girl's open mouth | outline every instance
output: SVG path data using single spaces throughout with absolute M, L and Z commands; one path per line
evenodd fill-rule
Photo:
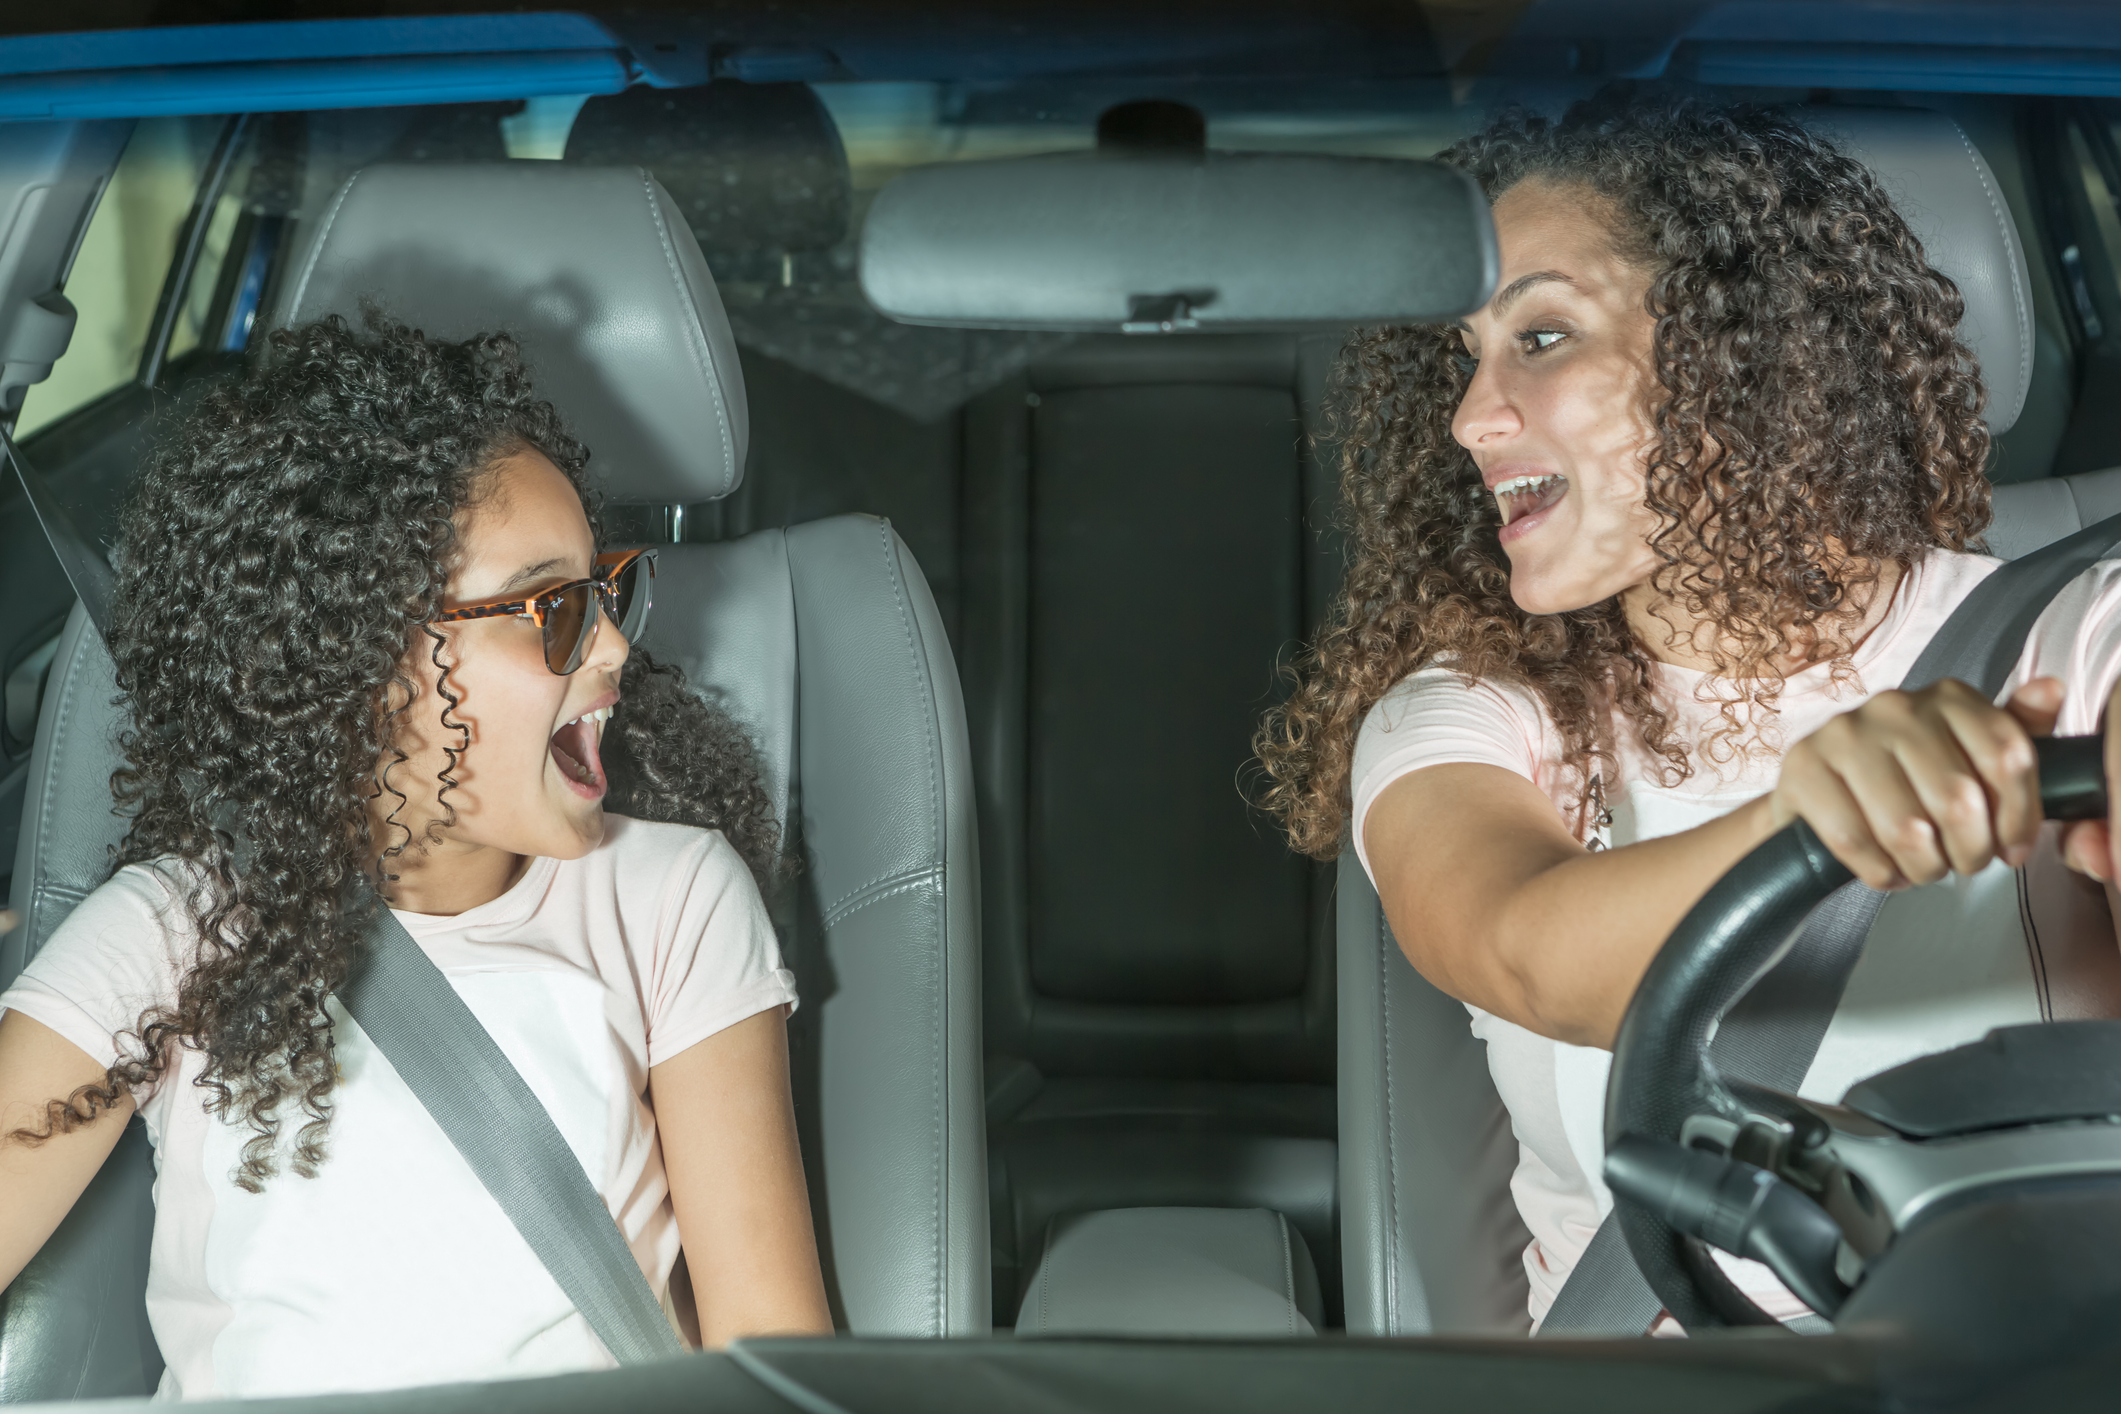
M 1568 490 L 1567 478 L 1559 474 L 1521 476 L 1498 484 L 1492 489 L 1502 517 L 1502 532 L 1505 539 L 1516 538 L 1510 533 L 1524 534 L 1533 528 L 1533 519 L 1562 501 Z
M 569 787 L 590 800 L 601 799 L 605 793 L 607 785 L 600 758 L 600 734 L 602 726 L 611 715 L 614 708 L 607 706 L 582 715 L 568 722 L 553 734 L 549 746 L 551 756 Z

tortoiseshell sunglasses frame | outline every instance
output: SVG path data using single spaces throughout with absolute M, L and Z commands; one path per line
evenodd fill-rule
M 545 654 L 548 670 L 565 677 L 580 667 L 580 657 L 585 657 L 601 616 L 617 620 L 617 578 L 638 560 L 648 572 L 651 604 L 656 555 L 652 548 L 599 553 L 592 562 L 595 572 L 591 578 L 569 581 L 531 596 L 483 601 L 442 611 L 436 616 L 435 623 L 511 617 L 528 619 L 544 631 L 549 617 L 565 594 L 584 588 L 591 590 L 590 603 L 592 612 L 585 613 L 577 647 L 567 655 L 575 660 L 575 667 L 564 670 L 553 666 L 550 643 Z

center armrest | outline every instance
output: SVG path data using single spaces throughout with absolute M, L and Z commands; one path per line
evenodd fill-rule
M 1280 1213 L 1265 1209 L 1135 1208 L 1097 1211 L 1058 1218 L 1050 1226 L 1042 1260 L 1025 1294 L 1016 1329 L 1019 1336 L 1072 1334 L 1280 1337 L 1315 1335 L 1323 1320 L 1317 1271 L 1304 1241 Z

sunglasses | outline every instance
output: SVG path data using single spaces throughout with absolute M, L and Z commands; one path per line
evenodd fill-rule
M 436 623 L 519 616 L 541 627 L 546 664 L 554 674 L 569 675 L 578 669 L 593 644 L 600 613 L 611 618 L 630 641 L 644 629 L 652 602 L 655 551 L 640 549 L 597 554 L 592 578 L 571 581 L 529 597 L 481 602 L 443 611 L 436 616 Z

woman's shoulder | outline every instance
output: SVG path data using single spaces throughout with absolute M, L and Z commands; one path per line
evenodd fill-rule
M 1405 737 L 1432 729 L 1476 720 L 1509 726 L 1523 732 L 1535 732 L 1544 722 L 1546 712 L 1535 694 L 1520 684 L 1477 677 L 1447 662 L 1429 664 L 1409 673 L 1387 690 L 1364 716 L 1360 735 L 1379 739 Z
M 1537 781 L 1554 750 L 1553 734 L 1537 696 L 1518 684 L 1477 678 L 1448 664 L 1426 666 L 1403 677 L 1368 711 L 1358 732 L 1351 773 L 1359 810 L 1388 782 L 1429 764 L 1494 764 Z

